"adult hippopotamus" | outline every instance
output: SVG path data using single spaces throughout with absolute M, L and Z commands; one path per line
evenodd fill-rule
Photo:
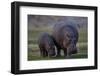
M 72 22 L 67 22 L 65 23 L 61 23 L 55 24 L 54 28 L 53 29 L 53 35 L 52 33 L 54 40 L 55 44 L 57 48 L 57 56 L 61 56 L 60 55 L 61 48 L 64 52 L 64 56 L 68 56 L 67 57 L 71 55 L 72 54 L 73 54 L 77 53 L 77 49 L 76 45 L 78 41 L 79 34 L 78 33 L 78 29 L 76 28 L 77 26 L 78 25 Z
M 40 50 L 40 52 L 41 56 L 46 57 L 46 56 L 51 57 L 55 56 L 56 52 L 55 54 L 55 45 L 53 41 L 52 36 L 47 33 L 43 32 L 45 33 L 41 33 L 39 37 L 38 42 Z

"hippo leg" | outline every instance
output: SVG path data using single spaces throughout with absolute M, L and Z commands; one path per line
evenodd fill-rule
M 43 50 L 44 49 L 40 48 L 40 56 L 43 56 Z
M 45 49 L 41 48 L 40 49 L 40 53 L 42 57 L 46 57 L 47 55 L 47 53 Z
M 63 49 L 64 53 L 65 58 L 67 55 L 67 49 Z
M 59 48 L 57 48 L 57 57 L 61 56 L 61 55 L 60 52 L 61 54 L 61 49 Z
M 67 58 L 69 58 L 72 54 L 68 49 L 67 52 Z
M 69 52 L 67 49 L 63 49 L 64 53 L 64 57 L 66 58 L 70 58 L 71 53 L 70 55 Z
M 44 52 L 44 57 L 48 56 L 48 53 L 45 49 Z

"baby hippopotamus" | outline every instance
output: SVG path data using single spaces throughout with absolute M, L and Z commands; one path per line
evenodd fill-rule
M 47 57 L 45 56 L 51 57 L 55 57 L 56 55 L 55 48 L 56 48 L 54 43 L 53 40 L 52 36 L 47 33 L 44 32 L 40 34 L 38 41 L 39 46 L 40 50 L 40 53 L 42 57 Z
M 61 48 L 64 52 L 64 56 L 68 57 L 73 54 L 76 54 L 78 49 L 77 50 L 76 43 L 77 45 L 79 35 L 78 32 L 77 27 L 76 29 L 77 24 L 68 22 L 64 23 L 63 25 L 63 23 L 59 23 L 54 26 L 53 31 L 53 35 L 54 41 L 57 47 L 57 56 L 61 56 L 60 55 Z

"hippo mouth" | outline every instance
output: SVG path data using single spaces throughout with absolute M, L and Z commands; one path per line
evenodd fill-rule
M 75 54 L 79 51 L 76 50 L 74 50 L 70 52 L 72 53 L 70 54 Z

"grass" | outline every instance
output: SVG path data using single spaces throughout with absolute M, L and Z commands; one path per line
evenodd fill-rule
M 51 29 L 53 28 L 49 27 L 50 28 L 47 27 L 43 28 L 35 28 L 32 30 L 28 30 L 28 59 L 29 61 L 34 60 L 45 60 L 60 59 L 65 59 L 65 57 L 64 56 L 51 58 L 46 57 L 44 58 L 40 56 L 39 48 L 37 43 L 39 34 L 42 32 L 46 32 L 50 33 L 53 31 Z M 74 54 L 68 58 L 66 59 L 76 59 L 79 58 L 77 59 L 82 58 L 87 58 L 88 57 L 87 53 L 88 55 L 87 50 L 87 45 L 88 47 L 87 42 L 87 30 L 82 28 L 82 29 L 79 30 L 79 38 L 77 46 L 79 49 L 78 53 L 76 54 Z M 63 54 L 63 51 L 62 52 Z
M 83 58 L 87 58 L 87 54 L 83 53 L 84 54 L 80 53 L 77 53 L 79 54 L 74 54 L 71 56 L 67 58 L 63 56 L 59 57 L 54 57 L 50 58 L 48 57 L 44 57 L 44 58 L 40 56 L 31 56 L 31 55 L 30 53 L 28 57 L 30 61 L 31 60 L 46 60 L 59 59 L 70 59 Z

